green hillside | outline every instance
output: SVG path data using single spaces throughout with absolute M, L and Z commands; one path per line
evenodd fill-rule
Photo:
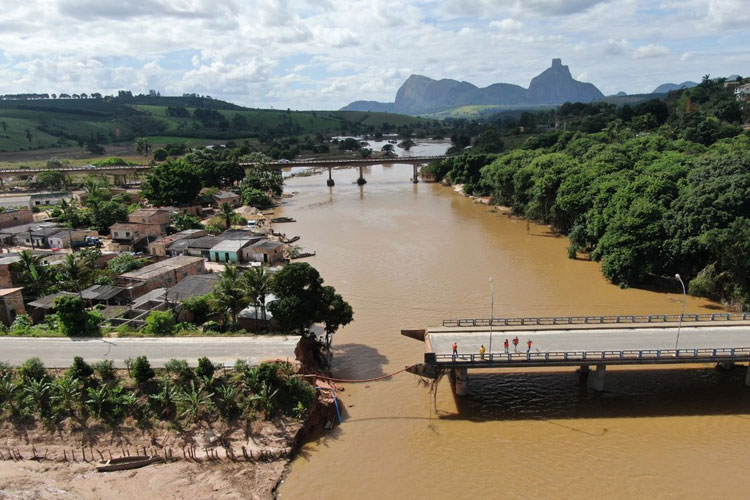
M 255 137 L 264 142 L 279 138 L 306 135 L 328 135 L 383 132 L 396 132 L 403 128 L 417 129 L 435 126 L 435 122 L 420 118 L 394 114 L 347 111 L 300 111 L 252 109 L 213 99 L 197 97 L 172 97 L 131 96 L 99 99 L 64 99 L 0 100 L 0 152 L 22 151 L 49 148 L 81 146 L 88 144 L 111 144 L 131 142 L 137 137 L 171 137 L 193 139 L 235 140 Z

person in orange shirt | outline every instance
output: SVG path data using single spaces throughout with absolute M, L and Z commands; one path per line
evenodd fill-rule
M 519 343 L 519 339 L 517 336 L 512 340 L 514 347 L 514 352 L 518 352 L 517 349 Z
M 531 349 L 533 343 L 531 339 L 530 338 L 527 342 L 528 350 L 527 348 L 527 353 L 530 353 Z
M 452 346 L 452 355 L 453 361 L 455 361 L 457 356 L 457 344 L 455 341 Z
M 509 340 L 506 338 L 504 342 L 504 347 L 506 355 L 509 351 Z
M 486 350 L 484 346 L 485 345 L 481 345 L 480 350 L 479 348 L 479 352 L 482 360 L 483 359 L 484 359 L 486 351 Z

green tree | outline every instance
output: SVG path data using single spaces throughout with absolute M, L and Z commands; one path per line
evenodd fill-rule
M 46 170 L 36 174 L 36 185 L 42 189 L 57 190 L 65 188 L 69 183 L 67 176 L 62 172 L 55 170 Z
M 71 336 L 91 334 L 96 332 L 101 318 L 100 314 L 93 314 L 85 309 L 83 301 L 80 297 L 66 295 L 66 296 L 55 297 L 54 306 L 57 316 L 59 329 L 61 333 Z
M 42 255 L 34 255 L 30 250 L 24 250 L 19 253 L 19 261 L 12 264 L 13 269 L 19 274 L 19 284 L 24 286 L 23 294 L 26 301 L 32 301 L 40 296 L 45 295 L 47 291 L 52 284 L 52 274 L 49 268 L 44 262 Z
M 202 357 L 198 359 L 198 365 L 196 369 L 196 373 L 197 377 L 203 380 L 212 380 L 215 370 L 214 364 L 206 357 Z
M 140 137 L 135 140 L 135 147 L 137 152 L 143 156 L 147 156 L 151 149 L 151 146 L 147 138 Z
M 176 322 L 174 314 L 172 311 L 160 311 L 156 310 L 149 313 L 146 319 L 146 323 L 143 329 L 144 333 L 155 335 L 174 335 Z
M 272 202 L 271 198 L 261 190 L 248 186 L 243 186 L 241 193 L 241 197 L 243 204 L 258 208 L 265 208 L 271 206 Z
M 266 270 L 265 266 L 258 266 L 251 269 L 243 275 L 244 283 L 247 295 L 251 302 L 256 306 L 256 310 L 260 309 L 263 322 L 268 330 L 266 310 L 266 297 L 271 292 L 272 286 L 272 281 L 271 276 Z
M 143 190 L 144 195 L 153 205 L 181 205 L 190 203 L 195 201 L 199 192 L 203 188 L 200 176 L 191 165 L 181 158 L 177 160 L 169 160 L 153 168 L 144 183 Z
M 108 269 L 118 275 L 139 269 L 149 260 L 144 258 L 140 258 L 128 253 L 121 253 L 107 263 Z
M 214 300 L 220 310 L 229 315 L 233 329 L 237 324 L 237 314 L 248 305 L 249 301 L 244 289 L 241 277 L 241 271 L 236 266 L 230 265 L 226 265 L 224 270 L 220 274 L 220 279 L 214 291 Z
M 187 214 L 179 214 L 175 215 L 173 219 L 173 223 L 175 227 L 178 231 L 182 231 L 190 229 L 204 229 L 204 226 L 201 222 L 200 218 L 186 213 Z
M 236 223 L 240 217 L 239 215 L 235 213 L 234 209 L 228 202 L 223 202 L 219 208 L 219 215 L 223 220 L 226 228 L 230 229 L 233 223 Z
M 93 228 L 101 232 L 107 231 L 110 226 L 118 222 L 126 221 L 128 216 L 128 209 L 124 204 L 114 201 L 87 201 L 89 211 L 90 221 Z

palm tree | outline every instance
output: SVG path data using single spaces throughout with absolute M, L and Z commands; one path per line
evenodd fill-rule
M 81 261 L 76 254 L 67 254 L 59 267 L 59 276 L 65 287 L 74 290 L 82 299 L 82 283 L 85 277 L 86 271 Z
M 11 264 L 19 276 L 19 283 L 24 286 L 25 297 L 30 300 L 34 300 L 40 296 L 49 286 L 50 273 L 48 268 L 43 264 L 43 256 L 39 255 L 33 255 L 30 250 L 24 250 L 19 253 L 19 261 Z
M 268 330 L 268 325 L 266 319 L 266 296 L 270 293 L 272 284 L 271 275 L 266 270 L 265 266 L 259 266 L 252 269 L 243 275 L 246 293 L 250 300 L 256 306 L 256 323 L 257 321 L 257 311 L 259 307 L 262 313 L 262 317 L 266 330 Z
M 233 326 L 237 325 L 237 315 L 249 302 L 246 292 L 243 287 L 240 270 L 236 266 L 230 265 L 226 265 L 224 270 L 220 275 L 220 279 L 214 291 L 214 299 L 221 310 L 229 313 Z
M 227 202 L 223 202 L 219 208 L 219 214 L 224 220 L 226 227 L 226 229 L 230 229 L 233 223 L 238 223 L 240 216 L 234 212 L 234 208 Z

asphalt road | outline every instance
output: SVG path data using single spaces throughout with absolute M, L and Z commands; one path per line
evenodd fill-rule
M 74 356 L 80 356 L 88 362 L 112 359 L 117 367 L 124 367 L 124 359 L 144 355 L 148 358 L 152 366 L 161 367 L 171 358 L 183 359 L 193 366 L 197 364 L 197 358 L 205 356 L 215 363 L 233 364 L 239 358 L 245 359 L 252 365 L 271 359 L 295 359 L 294 350 L 299 340 L 297 336 L 259 336 L 255 337 L 188 337 L 166 338 L 28 338 L 4 337 L 0 339 L 0 360 L 16 365 L 33 356 L 39 357 L 47 367 L 69 367 Z
M 492 353 L 504 353 L 503 343 L 506 338 L 511 342 L 509 350 L 513 351 L 512 339 L 517 335 L 519 339 L 518 352 L 526 352 L 528 339 L 532 339 L 532 352 L 560 351 L 642 350 L 651 349 L 674 349 L 677 336 L 677 328 L 597 329 L 554 331 L 522 331 L 494 332 L 492 338 Z M 750 326 L 728 326 L 726 327 L 682 327 L 680 332 L 679 349 L 699 348 L 723 348 L 750 347 Z M 454 340 L 458 345 L 458 352 L 466 354 L 477 353 L 483 344 L 489 353 L 489 332 L 485 330 L 480 332 L 468 330 L 464 332 L 429 332 L 429 338 L 432 351 L 438 353 L 450 353 Z

